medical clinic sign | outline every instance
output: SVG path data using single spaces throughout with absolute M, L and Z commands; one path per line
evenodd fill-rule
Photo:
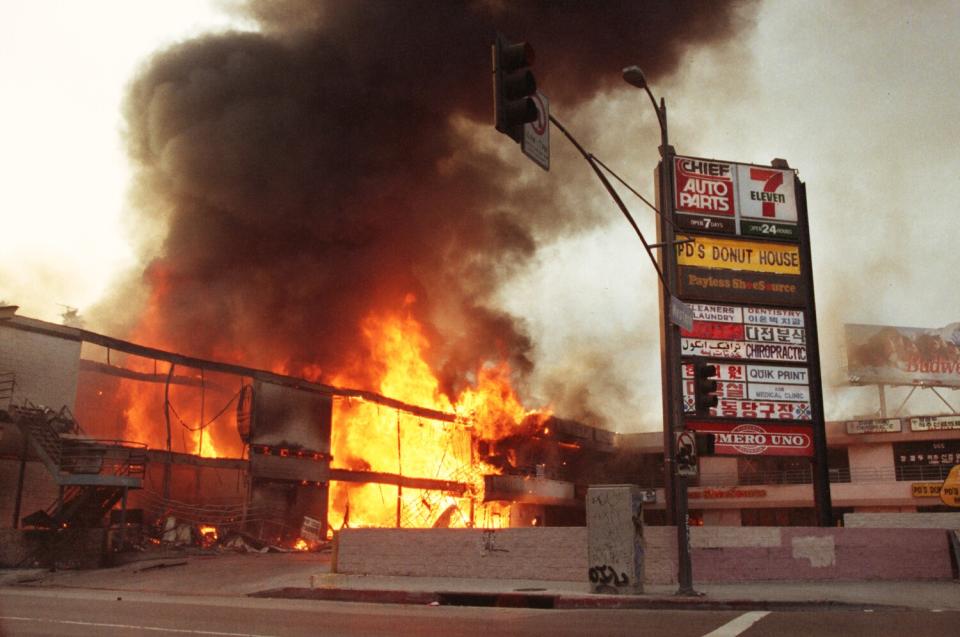
M 677 242 L 671 265 L 676 295 L 692 309 L 693 327 L 670 334 L 680 358 L 672 363 L 679 369 L 683 429 L 714 433 L 716 454 L 825 457 L 824 425 L 806 211 L 805 188 L 783 161 L 763 166 L 681 156 L 669 157 L 670 188 L 660 202 L 670 208 L 671 227 L 661 224 L 661 238 Z M 705 414 L 695 414 L 693 396 L 693 361 L 699 359 L 718 367 L 718 405 Z

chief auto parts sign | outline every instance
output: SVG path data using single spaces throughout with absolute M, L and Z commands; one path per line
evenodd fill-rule
M 715 434 L 715 454 L 722 455 L 813 456 L 813 446 L 812 431 L 811 427 L 752 423 L 746 424 L 713 423 L 692 421 L 687 423 L 687 428 L 698 432 Z

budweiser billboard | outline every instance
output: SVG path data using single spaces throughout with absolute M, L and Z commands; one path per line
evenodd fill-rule
M 695 422 L 687 421 L 687 428 L 698 432 L 715 434 L 715 453 L 719 455 L 809 456 L 813 456 L 813 439 L 811 427 L 752 423 L 737 424 L 706 422 Z
M 852 324 L 845 324 L 848 376 L 851 383 L 919 384 L 949 387 L 960 387 L 960 323 L 954 323 L 939 329 Z

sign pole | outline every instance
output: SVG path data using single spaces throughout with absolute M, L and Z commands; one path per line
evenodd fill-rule
M 808 364 L 811 371 L 810 376 L 813 448 L 813 488 L 815 514 L 820 527 L 833 527 L 832 497 L 830 488 L 824 413 L 822 395 L 822 383 L 820 371 L 819 344 L 816 316 L 815 295 L 814 294 L 805 184 L 795 177 L 796 194 L 798 210 L 798 223 L 801 224 L 800 241 L 801 261 L 803 265 L 803 275 L 806 280 L 808 298 L 807 313 L 807 334 Z
M 658 219 L 658 243 L 664 246 L 660 253 L 662 271 L 664 279 L 660 297 L 661 309 L 661 369 L 662 379 L 665 503 L 668 523 L 676 526 L 677 533 L 678 579 L 677 595 L 696 595 L 692 585 L 692 566 L 690 550 L 689 519 L 687 501 L 687 479 L 678 473 L 676 442 L 677 434 L 684 430 L 681 415 L 682 391 L 680 373 L 680 330 L 671 318 L 671 306 L 676 286 L 676 260 L 675 236 L 672 225 L 663 221 L 673 217 L 672 172 L 675 151 L 669 144 L 665 101 L 661 98 L 657 111 L 661 129 L 660 162 L 658 169 L 658 207 L 661 213 Z

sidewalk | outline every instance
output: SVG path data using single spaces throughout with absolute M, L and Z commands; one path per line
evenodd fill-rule
M 20 586 L 154 592 L 158 594 L 241 596 L 444 605 L 523 606 L 538 608 L 619 608 L 799 609 L 812 607 L 853 608 L 889 607 L 960 611 L 960 583 L 953 581 L 855 582 L 774 582 L 734 584 L 694 584 L 699 597 L 675 596 L 676 586 L 648 586 L 643 595 L 591 595 L 588 583 L 559 581 L 350 575 L 330 573 L 329 555 L 309 553 L 280 554 L 223 554 L 167 556 L 162 559 L 137 562 L 114 568 L 80 571 L 0 570 L 0 586 Z

